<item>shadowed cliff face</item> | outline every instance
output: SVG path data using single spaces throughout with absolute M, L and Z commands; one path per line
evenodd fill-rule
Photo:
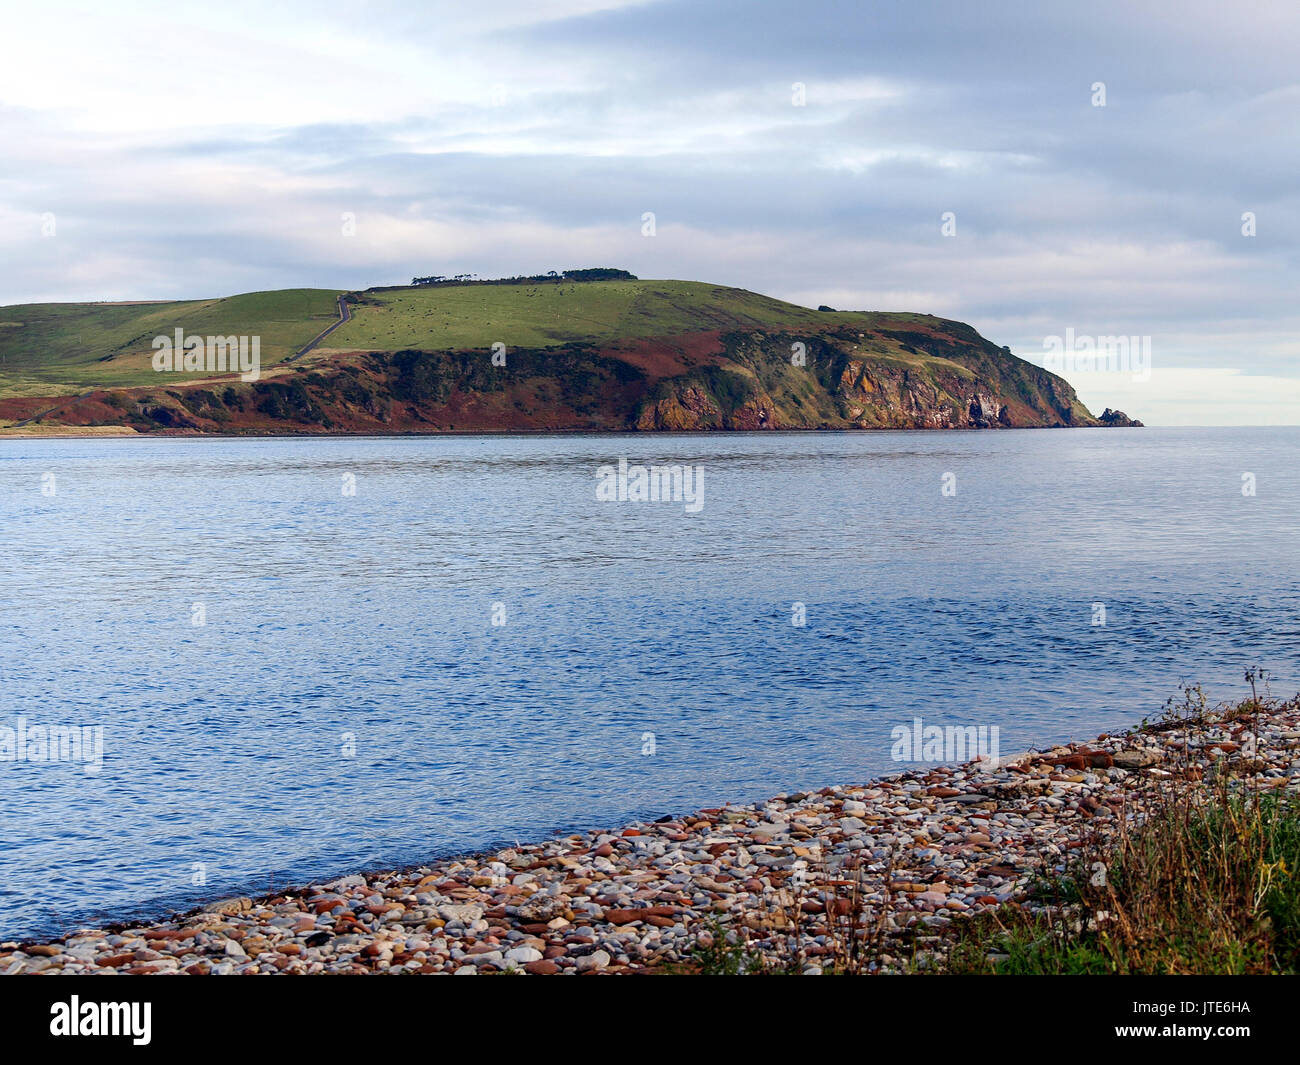
M 850 326 L 811 333 L 702 331 L 669 336 L 511 350 L 503 367 L 482 351 L 347 353 L 317 368 L 293 369 L 262 381 L 100 391 L 69 399 L 40 419 L 47 426 L 123 425 L 144 433 L 425 433 L 455 431 L 661 431 L 896 428 L 931 429 L 1073 426 L 1129 423 L 1120 414 L 1103 423 L 1082 407 L 1068 382 L 988 342 L 967 325 L 923 316 L 900 316 L 898 329 Z M 25 400 L 22 416 L 31 416 L 33 401 Z

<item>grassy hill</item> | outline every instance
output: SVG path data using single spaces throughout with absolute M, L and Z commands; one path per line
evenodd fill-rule
M 252 293 L 217 299 L 172 302 L 35 304 L 0 307 L 0 396 L 47 396 L 89 389 L 157 385 L 159 376 L 150 365 L 153 338 L 183 328 L 187 334 L 260 336 L 263 366 L 272 366 L 299 349 L 337 319 L 337 291 L 298 289 Z
M 871 322 L 879 316 L 859 313 L 819 312 L 744 290 L 686 281 L 634 281 L 511 286 L 484 285 L 442 286 L 364 293 L 354 319 L 330 338 L 330 346 L 392 351 L 412 348 L 485 349 L 498 340 L 519 347 L 537 348 L 578 341 L 597 342 L 678 334 L 703 330 L 772 329 L 815 331 L 833 322 Z
M 346 296 L 352 316 L 302 360 L 288 358 L 337 320 L 337 291 L 300 289 L 173 303 L 26 305 L 0 308 L 0 428 L 26 422 L 49 427 L 123 426 L 138 432 L 416 432 L 549 429 L 931 428 L 1098 424 L 1065 381 L 1010 354 L 961 323 L 913 313 L 816 311 L 747 291 L 690 281 L 613 280 L 514 284 L 450 284 L 367 290 Z M 253 384 L 152 371 L 152 339 L 180 328 L 190 335 L 260 335 L 264 380 Z M 493 365 L 489 352 L 499 342 L 508 351 L 506 367 Z

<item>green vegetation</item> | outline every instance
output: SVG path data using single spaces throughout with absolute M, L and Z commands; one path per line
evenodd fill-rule
M 592 268 L 534 282 L 525 278 L 370 289 L 345 296 L 352 315 L 303 358 L 285 362 L 337 321 L 338 292 L 302 289 L 169 303 L 28 305 L 0 308 L 0 428 L 56 424 L 192 432 L 435 432 L 446 431 L 950 428 L 1098 424 L 1078 402 L 1068 383 L 992 344 L 969 326 L 923 314 L 815 310 L 739 289 L 698 282 L 637 280 L 611 268 Z M 253 386 L 186 397 L 177 389 L 215 385 L 203 372 L 158 374 L 151 365 L 153 339 L 180 329 L 188 336 L 260 336 L 262 381 Z M 486 360 L 498 343 L 506 347 L 509 361 Z
M 892 904 L 870 905 L 868 888 L 892 881 L 893 867 L 867 874 L 862 866 L 822 871 L 818 879 L 831 886 L 812 892 L 776 891 L 759 914 L 725 926 L 714 921 L 698 938 L 688 959 L 673 971 L 749 975 L 798 973 L 812 960 L 823 973 L 852 975 L 878 971 L 886 955 L 894 972 L 970 975 L 1255 975 L 1300 973 L 1300 797 L 1294 791 L 1265 789 L 1258 775 L 1270 765 L 1257 756 L 1260 719 L 1300 708 L 1300 695 L 1284 703 L 1258 691 L 1265 672 L 1253 668 L 1245 673 L 1253 695 L 1237 704 L 1209 707 L 1199 686 L 1187 687 L 1154 722 L 1143 722 L 1134 734 L 1180 733 L 1180 760 L 1164 763 L 1166 775 L 1153 779 L 1113 828 L 1090 836 L 1063 873 L 1039 880 L 1024 899 L 954 922 L 945 932 L 928 934 L 922 925 L 886 935 L 886 924 L 895 916 Z M 1204 763 L 1189 753 L 1197 729 L 1235 725 L 1242 740 L 1232 754 Z M 808 900 L 824 918 L 806 915 Z
M 481 279 L 472 274 L 419 276 L 412 279 L 411 286 L 460 284 L 493 285 L 546 284 L 566 282 L 586 282 L 616 280 L 637 280 L 636 276 L 625 270 L 616 268 L 599 267 L 566 270 L 562 273 L 552 270 L 545 274 L 512 276 L 488 279 Z
M 742 290 L 686 281 L 586 280 L 539 284 L 445 284 L 363 292 L 356 297 L 352 318 L 324 342 L 325 351 L 482 350 L 499 341 L 513 348 L 541 349 L 575 342 L 607 342 L 715 330 L 817 331 L 846 326 L 903 328 L 910 322 L 936 322 L 927 315 L 820 312 Z M 182 328 L 188 334 L 261 336 L 263 368 L 272 367 L 313 339 L 337 318 L 337 291 L 296 289 L 245 294 L 221 299 L 167 302 L 14 305 L 0 308 L 0 397 L 50 395 L 55 393 L 159 384 L 149 362 L 152 338 Z M 204 376 L 176 374 L 173 383 Z
M 329 348 L 373 351 L 484 349 L 499 341 L 511 347 L 539 348 L 574 342 L 600 342 L 672 335 L 707 330 L 822 330 L 832 326 L 860 323 L 866 329 L 883 319 L 906 320 L 925 316 L 840 313 L 826 314 L 747 291 L 688 281 L 606 281 L 598 282 L 525 285 L 437 285 L 362 293 L 352 319 L 327 340 Z
M 1012 904 L 956 925 L 946 960 L 909 971 L 965 975 L 1215 975 L 1300 973 L 1300 803 L 1295 796 L 1259 795 L 1218 785 L 1170 788 L 1142 824 L 1122 834 L 1107 850 L 1089 853 L 1069 876 L 1038 886 L 1037 894 L 1052 905 L 1038 912 Z M 688 962 L 678 971 L 715 975 L 776 975 L 799 972 L 814 944 L 802 927 L 778 944 L 773 958 L 749 943 L 745 930 L 713 926 L 699 938 Z M 887 947 L 875 931 L 881 915 L 854 901 L 831 929 L 832 956 L 820 960 L 824 973 L 852 975 L 869 972 L 876 957 L 886 948 L 897 958 L 904 942 Z
M 49 395 L 90 389 L 159 384 L 159 376 L 150 365 L 153 338 L 183 328 L 187 334 L 260 336 L 262 367 L 269 367 L 295 352 L 337 319 L 337 291 L 296 289 L 243 294 L 222 299 L 170 302 L 14 305 L 0 308 L 0 397 Z M 168 374 L 171 382 L 203 378 L 202 374 Z
M 1098 856 L 1083 869 L 1052 887 L 1061 908 L 1035 916 L 1012 906 L 970 923 L 954 949 L 945 972 L 1024 975 L 1055 974 L 1294 974 L 1300 971 L 1300 806 L 1294 798 L 1197 789 L 1172 791 L 1140 827 L 1122 836 L 1109 854 Z
M 1295 974 L 1300 972 L 1300 799 L 1293 793 L 1261 793 L 1238 783 L 1238 778 L 1263 767 L 1245 750 L 1239 757 L 1221 760 L 1208 778 L 1189 760 L 1154 794 L 1137 826 L 1123 823 L 1117 837 L 1079 857 L 1069 875 L 1039 888 L 1038 894 L 1052 904 L 1045 912 L 1031 914 L 1011 905 L 966 925 L 944 968 L 947 972 L 1013 974 Z M 1137 733 L 1189 732 L 1205 722 L 1257 724 L 1261 714 L 1297 705 L 1259 696 L 1257 682 L 1266 679 L 1263 671 L 1252 669 L 1246 673 L 1253 697 L 1231 706 L 1210 708 L 1200 686 L 1185 687 L 1181 701 L 1170 700 L 1156 722 L 1143 722 Z
M 696 938 L 695 947 L 689 962 L 682 968 L 682 974 L 707 975 L 796 975 L 797 971 L 792 964 L 776 966 L 769 964 L 761 951 L 749 946 L 734 930 L 729 932 L 718 919 L 709 923 L 707 931 Z

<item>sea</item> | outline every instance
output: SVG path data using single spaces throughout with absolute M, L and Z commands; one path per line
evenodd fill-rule
M 1135 727 L 1197 684 L 1211 703 L 1247 695 L 1246 670 L 1263 668 L 1277 697 L 1300 690 L 1300 428 L 1151 428 L 925 432 L 0 440 L 0 940 L 61 933 L 354 872 L 419 865 L 431 859 L 897 773 L 938 754 L 899 743 L 930 725 L 997 743 L 1002 755 Z

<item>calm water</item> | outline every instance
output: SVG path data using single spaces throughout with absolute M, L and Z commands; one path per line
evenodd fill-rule
M 1146 430 L 942 433 L 371 439 L 0 441 L 0 725 L 102 725 L 105 757 L 97 775 L 69 763 L 0 761 L 0 938 L 167 909 L 333 873 L 418 863 L 440 855 L 892 772 L 889 730 L 910 720 L 1000 726 L 1003 753 L 1125 726 L 1158 709 L 1182 678 L 1202 681 L 1214 696 L 1240 695 L 1245 665 L 1271 667 L 1279 694 L 1300 689 L 1300 429 Z M 596 502 L 596 468 L 625 456 L 632 462 L 680 462 L 703 467 L 704 508 L 694 515 L 675 503 Z M 1257 495 L 1242 495 L 1242 473 L 1256 475 Z M 806 626 L 792 626 L 792 603 L 805 604 Z M 955 474 L 956 496 L 941 494 L 944 473 Z M 1106 605 L 1106 625 L 1093 626 L 1093 603 Z

